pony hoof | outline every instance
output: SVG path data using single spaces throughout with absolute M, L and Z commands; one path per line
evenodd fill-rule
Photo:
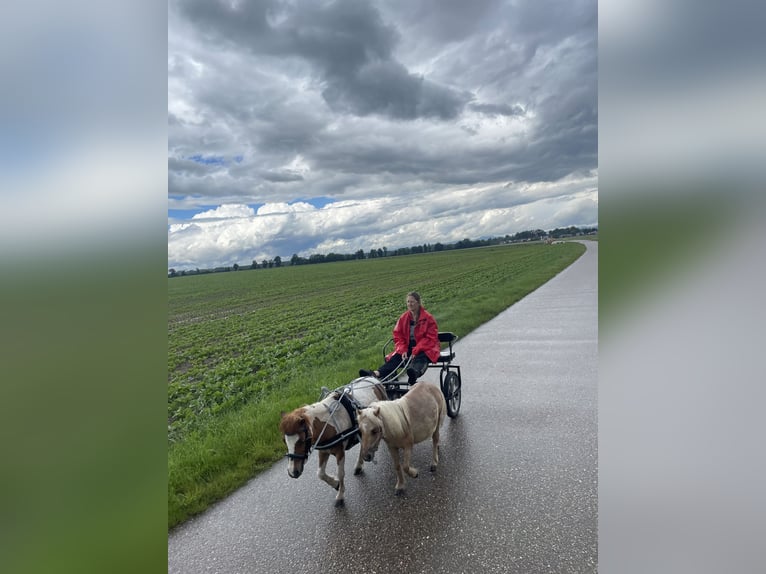
M 359 475 L 363 474 L 363 470 L 362 468 L 358 468 L 354 470 L 354 475 Z
M 337 491 L 339 490 L 340 484 L 339 483 L 336 485 L 332 487 Z
M 435 465 L 431 465 L 430 467 L 430 471 L 433 472 L 435 472 L 437 470 L 437 466 Z
M 335 506 L 336 508 L 345 506 L 344 505 L 344 499 L 340 499 L 335 501 Z
M 395 494 L 396 496 L 400 496 L 404 494 L 404 489 L 395 489 Z

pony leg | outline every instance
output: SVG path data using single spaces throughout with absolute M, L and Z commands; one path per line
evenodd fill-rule
M 430 467 L 430 471 L 432 472 L 436 471 L 439 461 L 439 442 L 440 438 L 439 433 L 439 428 L 438 426 L 432 437 L 432 462 Z
M 358 459 L 355 466 L 354 471 L 354 475 L 359 475 L 363 473 L 363 463 L 364 461 L 362 455 L 362 449 L 360 445 Z
M 397 447 L 389 446 L 389 451 L 393 460 L 397 479 L 395 487 L 395 494 L 398 495 L 402 494 L 404 491 L 404 475 L 400 459 L 399 450 Z
M 318 460 L 318 469 L 317 474 L 319 479 L 325 482 L 329 485 L 334 489 L 339 490 L 339 482 L 336 478 L 331 476 L 326 473 L 326 467 L 329 457 L 329 453 L 325 451 L 319 451 Z
M 344 466 L 345 460 L 345 454 L 342 449 L 340 453 L 336 455 L 338 490 L 335 501 L 335 506 L 340 506 L 344 504 L 345 482 L 344 484 L 345 470 Z
M 411 466 L 412 446 L 413 445 L 409 445 L 403 448 L 404 454 L 404 469 L 410 477 L 414 478 L 418 478 L 418 470 Z

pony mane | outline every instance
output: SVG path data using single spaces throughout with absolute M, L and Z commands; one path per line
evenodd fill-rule
M 301 407 L 289 413 L 283 415 L 280 421 L 279 428 L 282 433 L 287 435 L 296 434 L 300 431 L 305 419 L 305 407 Z
M 380 409 L 378 417 L 383 421 L 384 427 L 387 435 L 391 436 L 400 437 L 406 434 L 409 426 L 408 422 L 404 414 L 404 409 L 397 399 L 396 401 L 377 401 L 370 405 Z

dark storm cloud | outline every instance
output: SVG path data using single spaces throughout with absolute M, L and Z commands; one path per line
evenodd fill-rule
M 416 2 L 408 0 L 397 0 L 392 3 L 400 14 L 404 15 L 403 20 L 417 23 L 421 32 L 440 42 L 447 42 L 460 40 L 486 27 L 488 20 L 497 14 L 497 8 L 499 3 L 495 0 L 423 0 Z
M 335 111 L 360 115 L 379 114 L 397 119 L 411 119 L 419 117 L 455 118 L 470 98 L 470 94 L 439 85 L 407 70 L 391 53 L 398 39 L 397 29 L 384 23 L 373 5 L 355 0 L 339 0 L 331 3 L 299 3 L 293 7 L 274 2 L 243 2 L 236 5 L 198 1 L 180 3 L 180 9 L 204 34 L 215 42 L 225 44 L 240 42 L 256 55 L 300 58 L 311 64 L 313 74 L 327 86 L 321 93 L 329 107 Z
M 258 175 L 265 180 L 272 182 L 284 182 L 299 181 L 303 181 L 304 178 L 300 174 L 285 172 L 280 173 L 276 172 L 262 172 Z
M 186 176 L 203 176 L 218 168 L 213 165 L 208 165 L 188 159 L 171 157 L 168 160 L 168 170 L 170 173 L 179 174 Z
M 348 112 L 358 115 L 379 114 L 396 119 L 414 119 L 420 117 L 429 117 L 447 120 L 456 117 L 470 98 L 469 94 L 461 94 L 408 73 L 402 64 L 391 61 L 373 61 L 366 64 L 351 74 L 333 77 L 329 76 L 329 87 L 323 91 L 323 96 L 330 107 L 337 112 Z
M 490 115 L 501 115 L 505 116 L 524 115 L 524 110 L 520 105 L 496 104 L 485 103 L 481 104 L 477 103 L 473 103 L 469 105 L 471 110 Z

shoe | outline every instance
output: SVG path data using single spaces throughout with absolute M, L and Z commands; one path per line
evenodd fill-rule
M 359 370 L 359 374 L 361 377 L 370 376 L 368 377 L 373 377 L 375 376 L 373 371 L 362 369 Z
M 408 384 L 411 385 L 415 384 L 417 382 L 418 374 L 412 369 L 407 369 L 408 380 Z

